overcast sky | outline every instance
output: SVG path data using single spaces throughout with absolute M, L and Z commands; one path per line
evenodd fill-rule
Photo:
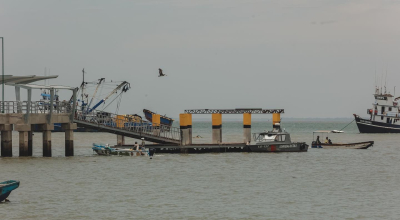
M 205 108 L 285 108 L 285 117 L 351 117 L 353 113 L 366 115 L 366 109 L 371 107 L 376 74 L 380 79 L 387 71 L 387 88 L 393 93 L 393 86 L 399 86 L 397 94 L 400 95 L 400 1 L 361 0 L 357 1 L 345 0 L 326 1 L 320 0 L 267 1 L 253 0 L 203 0 L 199 1 L 179 0 L 146 0 L 124 1 L 94 0 L 90 1 L 78 0 L 62 1 L 46 0 L 0 0 L 0 35 L 5 39 L 5 75 L 43 75 L 46 66 L 52 75 L 59 75 L 58 79 L 51 80 L 49 84 L 80 86 L 83 67 L 87 71 L 86 80 L 93 81 L 102 77 L 109 79 L 130 81 L 132 88 L 122 99 L 120 113 L 141 113 L 143 107 L 175 118 L 186 109 Z M 12 87 L 6 89 L 6 100 L 15 99 Z M 167 77 L 158 77 L 158 68 L 162 68 Z

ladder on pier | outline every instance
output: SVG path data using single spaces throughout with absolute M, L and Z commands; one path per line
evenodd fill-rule
M 77 111 L 74 117 L 74 123 L 81 127 L 96 129 L 103 132 L 113 133 L 119 135 L 124 135 L 122 136 L 138 139 L 144 138 L 146 142 L 147 141 L 162 144 L 173 144 L 180 145 L 181 141 L 181 136 L 179 128 L 172 127 L 160 124 L 152 124 L 148 122 L 133 122 L 123 116 L 101 111 L 93 111 L 89 113 L 86 111 Z

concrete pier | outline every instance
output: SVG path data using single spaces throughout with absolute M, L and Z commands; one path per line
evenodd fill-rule
M 33 155 L 29 155 L 29 143 L 28 145 L 29 140 L 28 136 L 28 132 L 31 131 L 31 125 L 29 124 L 19 124 L 15 125 L 15 130 L 19 132 L 19 156 L 31 156 Z
M 70 156 L 74 156 L 74 141 L 73 130 L 78 128 L 76 123 L 65 123 L 67 124 L 62 124 L 62 127 L 65 131 L 65 155 L 66 157 Z
M 250 143 L 251 141 L 251 113 L 244 113 L 243 116 L 243 131 L 244 139 L 244 143 Z
M 13 156 L 12 151 L 12 135 L 13 125 L 11 124 L 2 124 L 0 125 L 1 137 L 1 156 L 4 157 L 11 157 Z
M 218 113 L 214 114 L 212 114 L 212 142 L 213 144 L 217 144 L 222 143 L 222 114 Z
M 43 143 L 43 157 L 51 157 L 52 155 L 52 150 L 51 135 L 51 131 L 54 130 L 54 125 L 52 124 L 44 124 L 42 125 Z

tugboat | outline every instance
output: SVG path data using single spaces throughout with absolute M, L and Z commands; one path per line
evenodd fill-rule
M 382 93 L 382 89 L 376 88 L 374 96 L 376 101 L 372 105 L 372 109 L 367 109 L 367 114 L 370 114 L 369 119 L 365 118 L 361 118 L 359 115 L 353 114 L 360 133 L 400 133 L 400 118 L 398 102 L 400 97 L 394 98 L 394 96 L 386 92 Z
M 253 138 L 256 143 L 248 146 L 250 152 L 307 152 L 309 146 L 304 142 L 292 142 L 289 133 L 280 129 L 280 123 L 274 123 L 274 129 L 271 131 L 253 134 Z

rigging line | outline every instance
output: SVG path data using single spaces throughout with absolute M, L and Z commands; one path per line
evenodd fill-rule
M 342 131 L 344 129 L 354 121 L 356 120 L 354 118 L 352 121 L 343 128 L 338 131 Z
M 119 99 L 117 103 L 117 107 L 115 113 L 116 114 L 118 114 L 121 101 L 122 97 L 122 96 L 123 95 L 119 96 Z
M 121 95 L 123 94 L 121 92 L 120 94 L 116 96 L 113 100 L 112 99 L 110 103 L 109 101 L 109 104 L 103 108 L 103 112 L 105 108 L 106 108 L 114 102 L 116 98 L 117 98 Z

